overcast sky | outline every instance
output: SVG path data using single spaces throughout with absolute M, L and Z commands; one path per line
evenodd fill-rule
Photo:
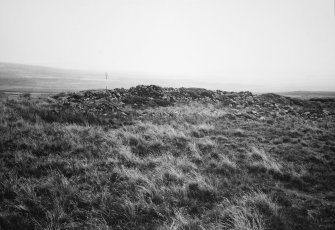
M 118 0 L 0 0 L 0 61 L 41 65 L 68 68 L 97 70 L 155 76 L 158 79 L 178 79 L 222 85 L 227 84 L 243 84 L 271 90 L 335 90 L 335 29 L 334 0 Z

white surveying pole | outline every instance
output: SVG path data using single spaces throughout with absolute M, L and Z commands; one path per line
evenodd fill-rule
M 105 72 L 106 86 L 106 96 L 107 94 L 107 82 L 108 74 L 109 73 Z

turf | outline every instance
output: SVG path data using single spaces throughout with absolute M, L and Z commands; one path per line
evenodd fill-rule
M 2 97 L 0 106 L 0 229 L 203 229 L 234 229 L 238 230 L 285 229 L 335 229 L 335 132 L 334 101 L 312 101 L 293 99 L 271 94 L 257 96 L 251 95 L 259 101 L 241 106 L 228 105 L 224 98 L 213 101 L 207 100 L 192 100 L 170 103 L 159 101 L 143 106 L 139 105 L 139 95 L 133 94 L 117 101 L 107 100 L 107 104 L 114 104 L 113 114 L 102 115 L 106 112 L 93 111 L 91 106 L 84 112 L 77 106 L 86 104 L 77 98 L 76 106 L 67 108 L 57 100 L 70 94 L 64 94 L 53 97 L 45 96 L 32 98 L 28 95 L 10 99 Z M 269 105 L 291 106 L 289 111 L 270 109 Z M 320 116 L 310 116 L 316 107 L 325 113 Z

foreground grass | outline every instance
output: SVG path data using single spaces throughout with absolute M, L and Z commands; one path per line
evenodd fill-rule
M 242 116 L 232 116 L 237 110 L 220 104 L 194 103 L 154 108 L 141 108 L 130 124 L 109 129 L 98 116 L 71 113 L 61 118 L 52 117 L 41 108 L 49 103 L 51 98 L 33 99 L 22 98 L 15 100 L 2 100 L 0 107 L 0 229 L 239 229 L 335 229 L 335 128 L 333 118 L 310 120 L 291 115 L 280 115 L 275 119 L 247 119 Z M 238 112 L 246 112 L 246 107 Z

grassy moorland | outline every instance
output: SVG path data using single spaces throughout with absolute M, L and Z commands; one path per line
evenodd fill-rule
M 32 98 L 27 94 L 17 98 L 1 98 L 0 109 L 0 229 L 210 229 L 262 230 L 267 229 L 335 229 L 335 100 L 329 99 L 300 100 L 271 94 L 255 95 L 248 92 L 235 93 L 197 89 L 176 89 L 151 86 L 139 86 L 128 90 L 118 89 L 105 93 L 101 91 L 87 91 Z

